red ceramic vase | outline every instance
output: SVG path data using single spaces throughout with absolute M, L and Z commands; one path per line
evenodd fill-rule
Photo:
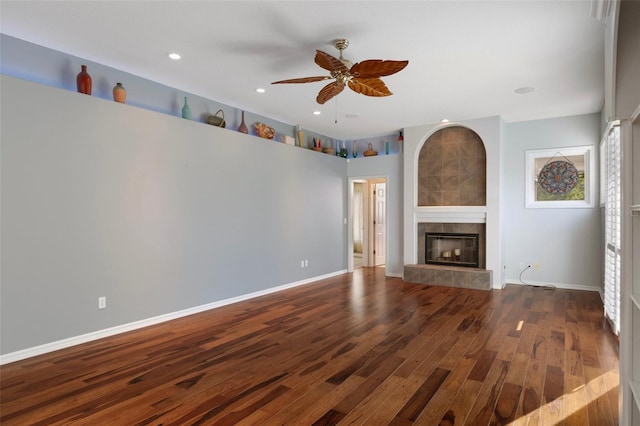
M 81 65 L 81 72 L 77 76 L 76 80 L 77 84 L 77 91 L 84 94 L 91 95 L 92 89 L 92 81 L 91 77 L 87 71 L 87 65 Z

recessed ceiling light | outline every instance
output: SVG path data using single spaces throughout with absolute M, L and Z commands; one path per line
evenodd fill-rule
M 517 89 L 516 88 L 515 93 L 520 94 L 527 94 L 532 92 L 535 91 L 535 88 L 531 87 L 521 87 Z
M 321 111 L 315 111 L 314 110 L 313 115 L 320 115 L 321 113 Z
M 177 53 L 173 52 L 168 54 L 168 57 L 173 60 L 178 60 L 182 57 Z
M 445 118 L 444 118 L 440 120 L 442 124 L 443 123 L 447 123 L 451 121 L 450 120 Z
M 257 88 L 254 90 L 258 93 L 265 93 L 265 89 L 263 88 Z

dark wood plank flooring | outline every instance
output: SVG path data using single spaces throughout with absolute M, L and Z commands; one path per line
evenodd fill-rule
M 5 425 L 190 425 L 209 424 L 232 425 L 414 425 L 616 425 L 618 421 L 618 364 L 617 341 L 603 320 L 602 303 L 597 293 L 568 290 L 542 290 L 513 284 L 495 292 L 408 284 L 397 278 L 385 278 L 381 268 L 366 268 L 341 276 L 33 358 L 0 367 L 0 424 Z

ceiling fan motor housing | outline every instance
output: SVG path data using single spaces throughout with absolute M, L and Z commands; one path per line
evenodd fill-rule
M 353 65 L 352 62 L 344 58 L 343 57 L 343 52 L 349 45 L 349 41 L 346 39 L 337 39 L 334 41 L 334 45 L 337 50 L 339 50 L 339 59 L 346 67 L 350 69 Z

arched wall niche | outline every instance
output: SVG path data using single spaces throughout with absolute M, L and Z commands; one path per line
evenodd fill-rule
M 486 151 L 482 140 L 477 133 L 466 127 L 454 125 L 437 130 L 423 144 L 419 152 L 417 166 L 417 206 L 486 206 Z

